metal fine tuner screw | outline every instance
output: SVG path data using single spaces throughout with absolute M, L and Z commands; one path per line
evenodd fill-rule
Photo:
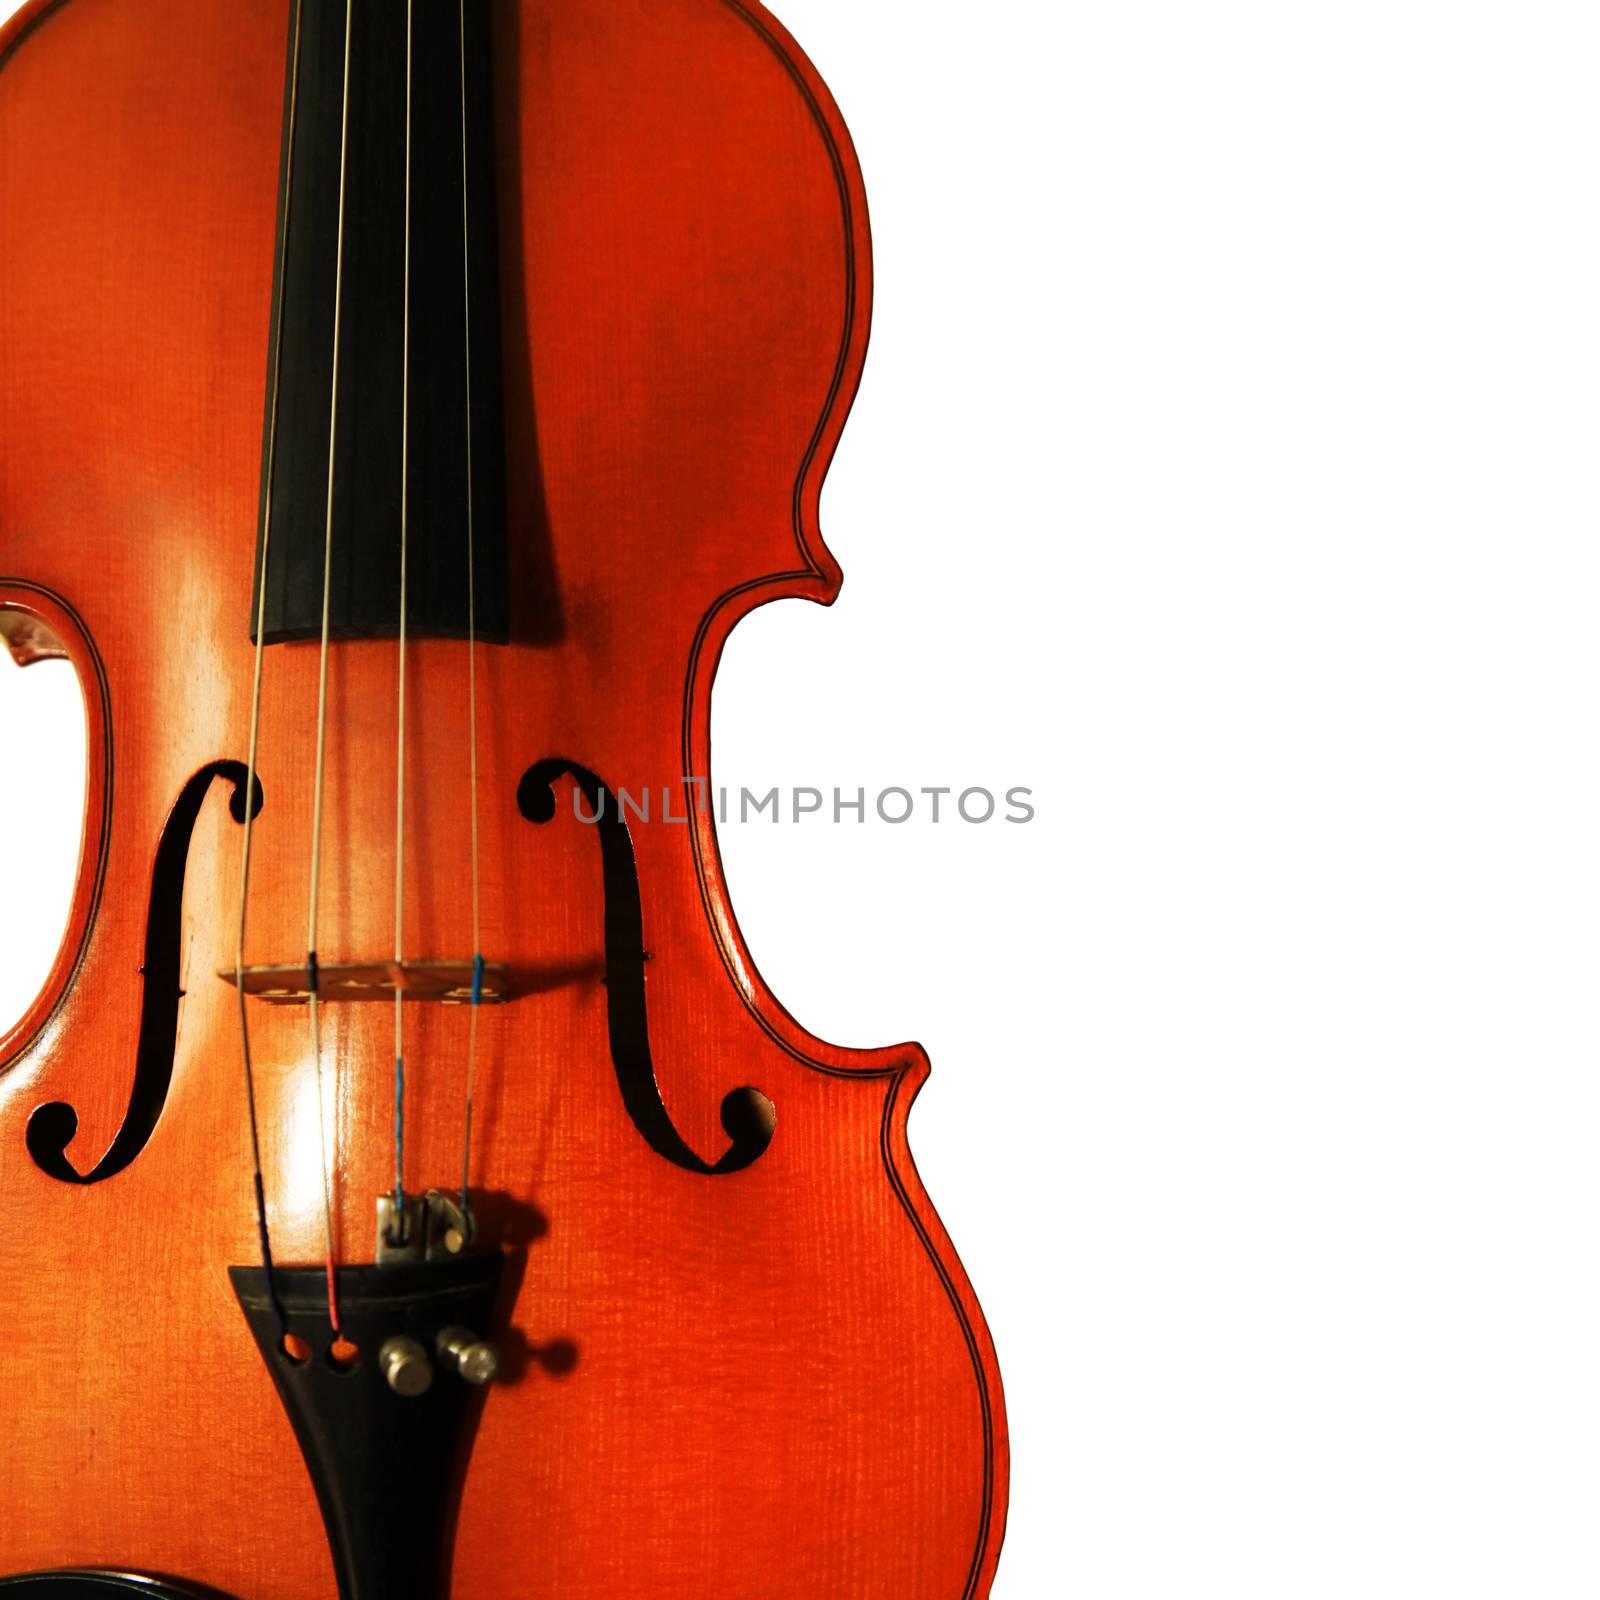
M 417 1397 L 430 1387 L 433 1377 L 433 1369 L 426 1350 L 417 1340 L 405 1335 L 396 1335 L 386 1340 L 379 1352 L 380 1367 L 387 1382 L 395 1393 L 404 1397 Z
M 469 1383 L 483 1385 L 491 1381 L 498 1371 L 498 1356 L 493 1346 L 463 1327 L 451 1326 L 439 1332 L 435 1344 L 442 1364 L 455 1370 Z

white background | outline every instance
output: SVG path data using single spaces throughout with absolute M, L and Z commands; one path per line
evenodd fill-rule
M 823 503 L 826 535 L 847 571 L 837 607 L 773 606 L 742 626 L 725 655 L 715 718 L 719 782 L 1034 788 L 1033 824 L 754 824 L 724 832 L 734 899 L 764 975 L 808 1027 L 850 1044 L 921 1038 L 936 1066 L 911 1123 L 918 1161 L 987 1309 L 1005 1372 L 1015 1459 L 1010 1527 L 997 1598 L 1592 1597 L 1600 1590 L 1600 1058 L 1600 757 L 1600 221 L 1596 210 L 1599 25 L 1589 7 L 1538 3 L 974 4 L 789 0 L 783 14 L 830 82 L 855 133 L 872 200 L 879 302 L 865 384 Z M 1 1013 L 15 1013 L 49 956 L 40 927 L 63 898 L 62 793 L 40 751 L 77 755 L 49 701 L 52 672 L 0 669 Z

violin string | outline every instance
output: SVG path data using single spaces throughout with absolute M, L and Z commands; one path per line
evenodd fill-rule
M 245 810 L 235 971 L 252 1161 L 257 1232 L 267 1291 L 281 1333 L 287 1334 L 287 1322 L 276 1290 L 263 1183 L 260 1138 L 244 970 L 244 956 L 254 820 L 265 614 L 265 579 L 268 538 L 264 531 L 256 619 L 256 642 L 244 801 Z
M 400 514 L 400 548 L 394 900 L 394 1187 L 395 1225 L 404 1236 L 404 1145 L 405 1123 L 404 1006 L 404 885 L 407 647 L 407 611 L 409 472 L 409 409 L 411 249 L 413 0 L 407 0 L 402 345 L 402 412 Z
M 315 1065 L 324 1213 L 329 1321 L 336 1336 L 340 1333 L 337 1297 L 333 1165 L 329 1153 L 322 1058 L 317 943 L 324 794 L 335 478 L 343 280 L 353 0 L 346 0 L 344 39 L 340 157 L 325 524 L 324 572 L 321 623 L 307 946 L 307 968 L 312 1056 Z
M 458 0 L 458 27 L 460 46 L 460 99 L 461 113 L 463 292 L 467 561 L 469 777 L 470 859 L 473 962 L 464 1117 L 461 1193 L 461 1209 L 470 1213 L 468 1200 L 479 1016 L 483 987 L 478 796 L 478 747 L 476 667 L 474 508 L 470 291 L 470 257 L 465 14 L 465 0 Z
M 274 332 L 272 407 L 269 430 L 255 613 L 255 644 L 245 786 L 243 834 L 234 976 L 237 994 L 248 1117 L 256 1225 L 267 1294 L 281 1336 L 287 1337 L 288 1324 L 277 1290 L 266 1207 L 244 968 L 252 852 L 265 636 L 266 594 L 282 349 L 281 310 L 283 287 L 281 263 L 275 290 L 281 314 Z M 295 4 L 294 35 L 289 91 L 288 130 L 283 228 L 286 234 L 293 195 L 293 157 L 301 50 L 302 3 Z

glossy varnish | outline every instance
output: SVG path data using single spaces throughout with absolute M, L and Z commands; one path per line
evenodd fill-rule
M 813 1039 L 764 988 L 728 908 L 711 817 L 682 776 L 708 773 L 711 677 L 728 630 L 755 605 L 787 595 L 829 601 L 840 575 L 816 528 L 817 493 L 863 363 L 870 297 L 865 196 L 843 124 L 822 83 L 778 23 L 744 0 L 495 0 L 493 14 L 510 644 L 479 647 L 483 953 L 510 966 L 513 1000 L 482 1012 L 473 1182 L 487 1234 L 512 1249 L 508 1380 L 489 1393 L 461 1507 L 453 1591 L 460 1600 L 693 1597 L 961 1600 L 987 1593 L 1002 1535 L 1007 1459 L 998 1372 L 979 1308 L 910 1161 L 905 1119 L 928 1066 L 916 1045 L 861 1052 Z M 227 1268 L 256 1261 L 236 996 L 214 973 L 233 956 L 241 831 L 224 771 L 202 793 L 183 880 L 176 1053 L 151 1137 L 112 1177 L 75 1184 L 43 1171 L 25 1141 L 36 1107 L 68 1103 L 79 1121 L 65 1159 L 91 1175 L 126 1120 L 140 1048 L 152 876 L 173 809 L 207 764 L 245 760 L 254 651 L 249 641 L 290 9 L 280 0 L 36 0 L 0 32 L 0 608 L 18 656 L 63 648 L 81 673 L 89 718 L 89 802 L 70 932 L 44 993 L 0 1045 L 0 1435 L 9 1469 L 0 1512 L 0 1573 L 74 1564 L 163 1572 L 248 1600 L 332 1596 L 333 1577 L 311 1484 L 228 1285 Z M 778 1113 L 771 1147 L 745 1171 L 708 1177 L 662 1157 L 626 1113 L 608 1050 L 605 913 L 596 830 L 573 820 L 565 778 L 555 821 L 530 822 L 517 803 L 523 773 L 555 757 L 688 815 L 631 825 L 645 942 L 649 1036 L 663 1103 L 688 1146 L 712 1163 L 729 1144 L 719 1114 L 729 1090 L 758 1087 Z M 320 951 L 328 961 L 380 959 L 393 942 L 396 644 L 361 638 L 331 650 Z M 407 945 L 421 959 L 470 954 L 467 645 L 428 637 L 408 646 Z M 289 963 L 304 956 L 318 645 L 267 648 L 248 960 Z M 279 1259 L 315 1263 L 323 1250 L 314 1075 L 304 1010 L 252 1003 L 266 1190 Z M 371 1260 L 374 1197 L 390 1184 L 391 1012 L 386 1005 L 327 1006 L 322 1051 L 338 1145 L 340 1255 Z M 468 1024 L 463 1008 L 410 1007 L 407 1183 L 452 1185 L 458 1172 Z

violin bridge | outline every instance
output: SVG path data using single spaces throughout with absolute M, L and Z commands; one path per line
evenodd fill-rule
M 339 1000 L 392 1000 L 397 991 L 407 1000 L 423 1000 L 446 1004 L 470 1004 L 473 998 L 474 962 L 469 958 L 462 960 L 388 960 L 357 962 L 317 962 L 317 994 L 322 1005 Z M 309 1003 L 312 979 L 306 962 L 243 967 L 241 984 L 246 994 L 275 1005 L 301 1005 Z M 483 962 L 479 998 L 482 1003 L 501 1003 L 509 998 L 508 967 L 502 962 Z M 240 973 L 231 965 L 217 968 L 217 975 L 229 983 L 239 983 Z

